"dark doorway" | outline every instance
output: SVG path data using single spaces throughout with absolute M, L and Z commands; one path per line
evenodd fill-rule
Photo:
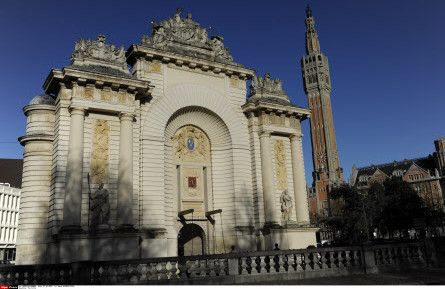
M 195 224 L 187 224 L 182 227 L 178 235 L 178 256 L 204 255 L 205 251 L 204 250 L 205 246 L 204 242 L 205 238 L 204 237 L 205 235 L 203 229 L 199 226 Z

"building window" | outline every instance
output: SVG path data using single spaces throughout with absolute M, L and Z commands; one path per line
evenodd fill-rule
M 12 249 L 5 249 L 4 260 L 5 261 L 14 261 L 16 257 L 16 249 L 14 248 L 10 248 Z
M 362 182 L 366 182 L 370 177 L 366 175 L 363 175 L 359 177 L 359 181 Z
M 392 172 L 393 176 L 401 177 L 403 175 L 403 171 L 399 170 L 396 170 Z

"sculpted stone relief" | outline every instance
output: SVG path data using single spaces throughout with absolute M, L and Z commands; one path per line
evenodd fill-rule
M 92 146 L 91 161 L 90 170 L 91 180 L 93 184 L 106 183 L 108 177 L 109 157 L 109 126 L 108 121 L 104 120 L 96 120 L 94 125 L 93 132 Z
M 270 125 L 271 123 L 270 116 L 267 114 L 263 113 L 259 116 L 260 124 L 265 125 Z
M 299 120 L 294 117 L 290 117 L 289 121 L 290 127 L 295 128 L 299 128 Z
M 109 63 L 119 66 L 124 70 L 128 70 L 126 62 L 125 52 L 124 47 L 117 48 L 113 45 L 105 44 L 106 39 L 104 35 L 99 35 L 96 40 L 82 39 L 76 42 L 74 51 L 71 57 L 72 62 L 75 64 L 82 64 L 80 63 L 76 63 L 76 60 L 90 59 L 95 60 L 99 60 L 100 62 Z
M 98 100 L 107 102 L 111 104 L 118 104 L 129 105 L 133 104 L 134 100 L 134 96 L 129 94 L 124 90 L 117 91 L 107 87 L 100 89 L 95 88 L 94 85 L 87 85 L 86 87 L 82 87 L 79 89 L 84 89 L 76 96 L 87 100 Z
M 233 62 L 233 59 L 227 48 L 224 47 L 223 38 L 218 36 L 213 36 L 210 40 L 206 29 L 201 27 L 198 23 L 193 20 L 190 12 L 185 19 L 181 17 L 182 10 L 178 9 L 173 17 L 159 23 L 152 22 L 152 37 L 144 36 L 142 40 L 142 44 L 158 49 L 169 51 L 211 60 L 217 60 L 223 62 Z
M 231 79 L 230 77 L 230 86 L 234 88 L 242 89 L 244 85 L 244 89 L 245 87 L 245 83 L 244 81 L 237 78 L 232 77 Z
M 285 124 L 285 118 L 280 116 L 281 115 L 273 114 L 271 116 L 271 123 L 275 125 L 282 126 L 286 125 Z
M 270 74 L 266 73 L 264 77 L 265 78 L 263 78 L 259 76 L 254 76 L 251 83 L 251 94 L 264 94 L 281 95 L 285 95 L 285 93 L 282 88 L 282 85 L 281 80 L 277 79 L 274 80 L 270 78 Z
M 149 63 L 148 67 L 148 71 L 154 73 L 161 73 L 161 63 L 157 62 L 153 62 Z
M 285 150 L 284 141 L 282 140 L 276 140 L 275 145 L 275 153 L 277 185 L 277 189 L 282 190 L 287 189 L 288 187 L 287 176 L 286 163 Z
M 190 162 L 201 161 L 206 162 L 210 161 L 210 144 L 208 139 L 204 132 L 194 126 L 188 125 L 179 130 L 172 139 L 174 146 L 174 155 L 177 160 L 182 161 L 192 161 Z
M 103 89 L 101 92 L 101 100 L 109 102 L 111 100 L 113 92 L 112 93 L 111 89 Z
M 89 99 L 93 99 L 94 97 L 95 87 L 90 85 L 88 85 L 85 87 L 84 94 L 84 98 Z

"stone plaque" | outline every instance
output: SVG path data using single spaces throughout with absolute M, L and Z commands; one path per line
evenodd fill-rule
M 203 190 L 202 169 L 196 168 L 184 168 L 182 173 L 183 177 L 183 181 L 182 185 L 183 197 L 182 195 L 183 200 L 202 200 L 203 196 Z

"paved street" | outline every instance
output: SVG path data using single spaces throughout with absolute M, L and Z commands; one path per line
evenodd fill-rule
M 280 283 L 272 282 L 260 283 L 263 285 L 445 285 L 445 268 L 430 268 L 426 269 L 413 271 L 410 270 L 402 272 L 394 273 L 370 274 L 362 274 L 346 276 L 333 277 L 317 278 L 298 280 L 292 280 L 280 281 Z

